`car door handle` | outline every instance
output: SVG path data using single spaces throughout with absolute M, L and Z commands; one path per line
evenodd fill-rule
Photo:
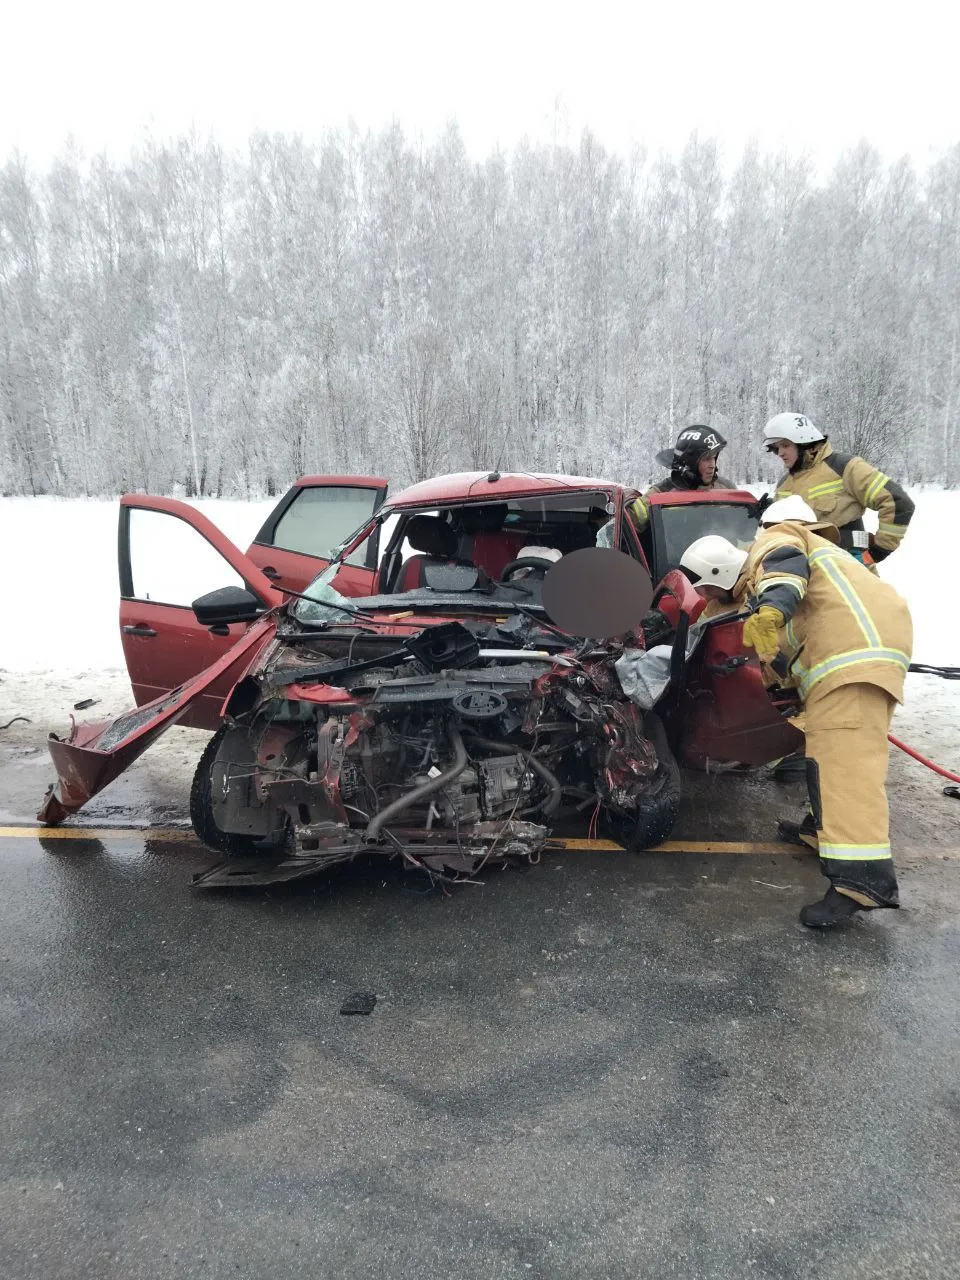
M 749 655 L 738 655 L 726 659 L 723 663 L 717 664 L 706 664 L 706 669 L 709 673 L 723 676 L 731 674 L 734 671 L 746 665 L 749 661 Z
M 137 624 L 133 625 L 122 625 L 121 630 L 122 634 L 133 635 L 144 637 L 155 637 L 157 633 L 154 629 L 144 624 Z
M 274 568 L 270 566 L 266 566 L 261 570 L 266 577 L 272 580 L 278 580 L 282 575 Z

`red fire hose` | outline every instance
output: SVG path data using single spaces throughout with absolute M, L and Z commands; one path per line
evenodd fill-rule
M 939 775 L 955 783 L 960 783 L 960 776 L 939 766 L 909 746 L 892 735 L 888 735 L 888 741 Z M 938 666 L 930 664 L 920 664 L 910 663 L 909 672 L 933 675 L 948 679 L 960 679 L 960 667 L 952 666 Z M 942 793 L 960 799 L 960 791 L 955 787 L 944 787 Z
M 960 783 L 960 774 L 954 773 L 939 766 L 909 746 L 892 735 L 888 735 L 888 740 L 898 748 L 936 773 L 956 783 Z

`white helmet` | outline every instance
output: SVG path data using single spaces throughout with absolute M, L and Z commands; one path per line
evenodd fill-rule
M 787 440 L 799 446 L 824 441 L 826 438 L 808 417 L 800 413 L 784 412 L 776 415 L 768 421 L 764 429 L 764 439 L 769 442 Z
M 727 590 L 732 589 L 738 578 L 748 553 L 738 548 L 720 535 L 707 535 L 696 540 L 685 551 L 680 561 L 680 566 L 694 585 L 712 585 Z
M 763 526 L 776 524 L 786 521 L 795 521 L 810 524 L 818 523 L 818 518 L 815 512 L 799 494 L 792 494 L 786 497 L 772 502 L 761 514 L 760 521 Z

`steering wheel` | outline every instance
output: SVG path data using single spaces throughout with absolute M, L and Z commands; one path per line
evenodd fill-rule
M 555 562 L 546 558 L 533 556 L 528 556 L 515 559 L 507 563 L 501 572 L 499 580 L 502 584 L 508 582 L 516 572 L 522 569 L 531 569 L 539 571 L 539 575 L 542 579 Z

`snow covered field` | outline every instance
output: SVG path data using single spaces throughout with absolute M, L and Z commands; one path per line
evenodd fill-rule
M 0 567 L 0 588 L 4 605 L 0 641 L 0 671 L 77 674 L 92 671 L 125 669 L 118 626 L 119 592 L 117 558 L 118 500 L 0 497 L 0 544 L 6 550 Z M 277 499 L 249 503 L 211 499 L 192 502 L 242 549 L 246 549 Z M 16 604 L 29 599 L 33 605 L 28 614 Z

